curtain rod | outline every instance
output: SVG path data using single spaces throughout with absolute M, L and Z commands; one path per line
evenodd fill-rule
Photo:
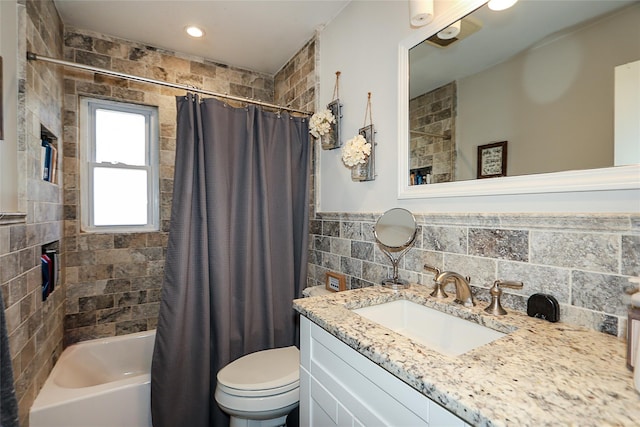
M 111 76 L 142 82 L 159 85 L 212 96 L 220 98 L 258 105 L 278 110 L 288 111 L 305 115 L 311 116 L 313 113 L 293 108 L 241 97 L 213 92 L 186 85 L 179 84 L 137 76 L 96 67 L 80 64 L 73 62 L 58 59 L 37 54 L 31 52 L 27 52 L 27 60 L 37 60 L 80 69 Z

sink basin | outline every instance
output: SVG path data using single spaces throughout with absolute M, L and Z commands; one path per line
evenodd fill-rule
M 431 349 L 450 356 L 456 356 L 460 355 L 505 336 L 506 334 L 431 308 L 405 300 L 398 300 L 391 302 L 352 310 L 352 311 L 399 334 L 407 337 Z

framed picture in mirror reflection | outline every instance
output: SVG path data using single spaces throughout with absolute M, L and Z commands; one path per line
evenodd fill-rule
M 502 141 L 479 146 L 477 147 L 477 178 L 479 179 L 507 176 L 507 141 Z

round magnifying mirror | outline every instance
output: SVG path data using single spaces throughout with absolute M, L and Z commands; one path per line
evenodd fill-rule
M 408 210 L 400 208 L 393 208 L 384 213 L 377 221 L 374 230 L 375 239 L 381 244 L 381 249 L 390 260 L 393 267 L 393 277 L 382 280 L 383 286 L 391 287 L 393 289 L 399 289 L 408 287 L 408 281 L 399 278 L 398 273 L 398 263 L 404 253 L 410 248 L 416 237 L 417 231 L 418 230 L 414 216 Z
M 378 220 L 375 226 L 374 232 L 376 240 L 383 245 L 389 248 L 396 249 L 401 249 L 411 244 L 415 238 L 417 229 L 415 218 L 408 210 L 400 208 L 393 208 L 384 213 Z

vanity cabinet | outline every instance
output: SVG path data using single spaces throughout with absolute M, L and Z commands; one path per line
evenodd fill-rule
M 313 427 L 338 426 L 397 426 L 470 427 L 464 421 L 437 404 L 336 338 L 305 317 L 301 315 L 300 425 Z

